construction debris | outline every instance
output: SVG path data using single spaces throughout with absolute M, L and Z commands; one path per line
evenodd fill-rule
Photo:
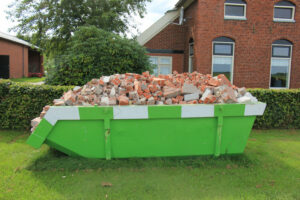
M 163 105 L 186 104 L 203 104 L 226 103 L 239 103 L 250 104 L 258 102 L 256 98 L 246 91 L 246 88 L 239 88 L 231 84 L 224 74 L 213 77 L 210 75 L 204 75 L 197 72 L 180 74 L 175 71 L 173 74 L 167 75 L 160 75 L 157 77 L 149 74 L 149 72 L 145 72 L 141 75 L 132 73 L 121 74 L 117 74 L 109 76 L 104 76 L 99 79 L 94 79 L 92 80 L 82 87 L 76 86 L 74 89 L 67 92 L 59 99 L 53 100 L 54 106 L 110 106 L 143 105 Z M 50 106 L 46 106 L 40 116 L 32 121 L 32 131 L 34 130 L 46 113 Z

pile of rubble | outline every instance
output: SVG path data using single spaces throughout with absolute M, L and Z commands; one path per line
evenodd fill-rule
M 142 75 L 130 73 L 118 75 L 104 76 L 99 79 L 94 79 L 92 80 L 82 87 L 76 86 L 74 89 L 67 92 L 59 99 L 54 100 L 54 106 L 92 106 L 97 105 L 101 106 L 132 105 L 163 105 L 186 104 L 203 104 L 226 103 L 256 103 L 257 99 L 248 92 L 247 93 L 246 88 L 239 88 L 231 84 L 224 74 L 213 77 L 210 75 L 204 75 L 197 72 L 180 74 L 176 72 L 170 75 L 160 75 L 157 77 L 149 74 L 149 72 L 144 72 Z M 33 131 L 50 107 L 46 106 L 40 116 L 32 121 Z

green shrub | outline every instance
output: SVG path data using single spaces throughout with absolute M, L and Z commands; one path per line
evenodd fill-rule
M 104 31 L 93 26 L 88 27 L 82 27 L 77 30 L 68 45 L 68 50 L 58 59 L 56 59 L 55 67 L 51 69 L 48 69 L 48 76 L 46 80 L 46 84 L 57 85 L 82 85 L 94 78 L 98 78 L 104 75 L 109 75 L 118 73 L 120 74 L 129 72 L 140 73 L 148 70 L 151 71 L 151 66 L 145 48 L 141 46 L 134 40 L 123 38 L 115 34 Z
M 276 128 L 283 129 L 293 128 L 298 129 L 300 128 L 300 89 L 288 90 L 280 90 L 258 89 L 249 89 L 248 91 L 260 101 L 267 103 L 267 107 L 264 115 L 257 118 L 255 123 L 254 128 L 263 129 L 272 129 Z
M 28 130 L 30 127 L 30 121 L 39 115 L 45 105 L 51 105 L 53 100 L 61 97 L 64 92 L 72 87 L 60 86 L 48 86 L 44 85 L 40 86 L 31 85 L 26 83 L 15 83 L 8 81 L 0 80 L 0 128 L 5 129 L 24 129 Z

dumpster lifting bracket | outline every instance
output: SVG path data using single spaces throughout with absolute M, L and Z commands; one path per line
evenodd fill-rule
M 218 116 L 217 121 L 217 130 L 216 141 L 215 152 L 214 156 L 217 157 L 219 157 L 221 153 L 221 147 L 222 137 L 223 121 L 223 116 Z
M 110 119 L 104 119 L 105 136 L 105 148 L 106 160 L 111 160 L 111 145 L 110 130 Z

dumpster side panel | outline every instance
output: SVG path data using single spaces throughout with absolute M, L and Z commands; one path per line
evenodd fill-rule
M 250 116 L 252 117 L 224 117 L 224 121 L 222 134 L 221 145 L 221 154 L 238 154 L 243 153 L 247 143 L 247 141 L 256 117 L 254 116 Z
M 74 154 L 89 158 L 105 158 L 105 148 L 104 125 L 104 120 L 81 120 L 79 121 L 58 121 L 53 129 L 49 135 L 46 142 L 52 147 L 61 149 L 63 148 L 68 150 L 68 152 L 63 150 L 64 153 L 70 154 L 70 152 Z
M 170 156 L 182 156 L 205 155 L 209 155 L 214 153 L 214 145 L 216 134 L 216 118 L 197 118 L 193 119 L 160 119 L 138 120 L 115 120 L 111 122 L 111 133 L 112 157 L 122 158 L 131 157 L 147 157 Z

